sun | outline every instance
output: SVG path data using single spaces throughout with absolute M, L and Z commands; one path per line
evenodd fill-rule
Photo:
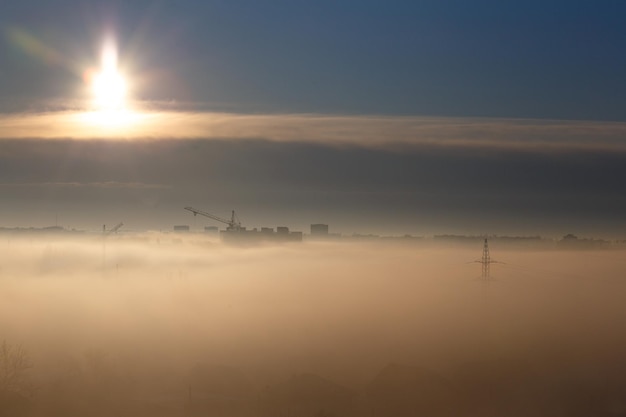
M 125 107 L 128 89 L 127 82 L 123 74 L 119 71 L 118 67 L 117 52 L 115 46 L 110 42 L 105 45 L 102 52 L 101 69 L 97 72 L 91 72 L 88 79 L 93 97 L 93 104 L 95 109 L 101 111 L 106 111 L 123 110 Z

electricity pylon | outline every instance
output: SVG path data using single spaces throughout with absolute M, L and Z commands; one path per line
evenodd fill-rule
M 482 259 L 474 261 L 482 264 L 482 274 L 481 278 L 484 280 L 490 280 L 490 264 L 495 263 L 503 263 L 491 259 L 489 249 L 488 243 L 488 239 L 486 237 L 484 240 Z
M 485 279 L 489 279 L 490 277 L 490 266 L 491 260 L 489 250 L 488 241 L 486 237 L 484 240 L 483 252 L 481 261 L 482 265 L 482 278 Z

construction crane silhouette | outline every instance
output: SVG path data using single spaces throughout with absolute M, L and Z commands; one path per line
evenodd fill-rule
M 232 210 L 231 216 L 230 220 L 219 217 L 203 211 L 195 209 L 191 207 L 184 207 L 185 210 L 192 212 L 195 216 L 199 214 L 214 220 L 227 224 L 228 226 L 226 230 L 233 231 L 231 230 L 238 231 L 245 229 L 241 225 L 241 223 L 237 217 L 234 210 Z
M 119 229 L 123 226 L 123 222 L 121 222 L 112 228 L 108 230 L 106 229 L 106 225 L 103 225 L 102 246 L 102 266 L 103 272 L 106 268 L 106 245 L 107 237 L 112 234 L 116 234 Z
M 106 229 L 106 225 L 103 225 L 103 234 L 105 235 L 109 235 L 115 233 L 123 226 L 123 222 L 121 222 L 112 228 L 108 230 Z

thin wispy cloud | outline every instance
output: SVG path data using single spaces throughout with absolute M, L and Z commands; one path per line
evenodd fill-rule
M 0 183 L 0 188 L 47 188 L 51 187 L 56 188 L 93 188 L 116 189 L 164 189 L 171 188 L 171 186 L 163 184 L 155 184 L 136 182 L 128 182 L 107 181 L 103 182 L 6 182 Z
M 354 145 L 366 147 L 387 147 L 407 145 L 418 145 L 514 149 L 534 151 L 585 150 L 607 150 L 626 151 L 626 123 L 611 122 L 437 117 L 416 117 L 307 114 L 244 114 L 211 112 L 169 111 L 106 113 L 70 111 L 0 115 L 0 139 L 108 139 L 137 140 L 186 139 L 258 139 L 285 142 L 319 143 L 326 145 Z

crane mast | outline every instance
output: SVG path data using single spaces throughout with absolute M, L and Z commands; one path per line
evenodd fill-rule
M 203 211 L 202 210 L 198 210 L 192 207 L 184 207 L 185 210 L 192 212 L 195 216 L 199 214 L 208 218 L 224 223 L 228 225 L 227 230 L 236 230 L 238 231 L 243 229 L 239 220 L 236 215 L 233 209 L 231 213 L 231 218 L 230 220 L 219 217 Z

